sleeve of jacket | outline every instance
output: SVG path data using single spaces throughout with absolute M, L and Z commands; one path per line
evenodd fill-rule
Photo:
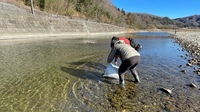
M 114 58 L 116 54 L 117 49 L 113 48 L 108 56 L 107 61 L 107 63 L 111 63 Z

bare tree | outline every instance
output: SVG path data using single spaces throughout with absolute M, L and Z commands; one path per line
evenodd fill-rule
M 35 15 L 34 11 L 33 0 L 31 0 L 31 11 L 32 15 Z

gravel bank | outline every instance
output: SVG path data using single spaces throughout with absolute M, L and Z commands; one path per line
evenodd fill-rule
M 188 31 L 180 30 L 182 31 L 177 31 L 175 35 L 175 31 L 166 31 L 169 33 L 173 35 L 174 35 L 175 38 L 182 40 L 185 42 L 189 42 L 194 45 L 196 46 L 200 46 L 200 30 Z
M 178 31 L 164 31 L 171 34 L 172 34 L 175 39 L 176 39 L 178 43 L 182 45 L 184 49 L 185 49 L 191 54 L 193 58 L 189 60 L 188 59 L 188 64 L 186 65 L 190 66 L 194 64 L 200 65 L 200 30 L 182 30 Z M 194 72 L 196 72 L 199 76 L 200 74 L 200 68 L 195 68 Z

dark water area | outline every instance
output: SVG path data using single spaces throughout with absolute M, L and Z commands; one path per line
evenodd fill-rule
M 104 78 L 102 76 L 107 65 L 106 58 L 110 51 L 110 40 L 112 36 L 99 36 L 83 37 L 71 39 L 67 38 L 58 38 L 23 40 L 14 40 L 0 41 L 0 111 L 5 112 L 14 112 L 12 111 L 21 112 L 47 112 L 51 111 L 60 112 L 73 112 L 77 111 L 82 112 L 103 112 L 101 111 L 113 112 L 117 111 L 130 112 L 136 111 L 141 112 L 153 112 L 157 111 L 166 112 L 170 111 L 183 112 L 197 112 L 200 108 L 200 98 L 199 91 L 200 79 L 198 75 L 193 72 L 197 65 L 187 66 L 188 59 L 192 58 L 188 52 L 186 51 L 167 34 L 162 32 L 144 32 L 140 33 L 118 35 L 127 37 L 134 38 L 136 42 L 143 46 L 140 53 L 141 55 L 141 61 L 137 68 L 141 83 L 137 84 L 133 82 L 134 79 L 129 71 L 125 74 L 125 85 L 123 86 L 119 85 L 117 79 Z M 173 94 L 168 94 L 160 88 L 166 88 L 171 90 Z M 195 83 L 198 87 L 190 87 L 190 83 Z M 185 69 L 185 73 L 181 72 Z

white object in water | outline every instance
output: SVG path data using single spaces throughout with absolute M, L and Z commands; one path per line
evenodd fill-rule
M 174 89 L 169 90 L 171 89 L 164 88 L 160 88 L 160 90 L 166 93 L 171 94 L 172 94 L 172 90 Z
M 193 83 L 192 83 L 188 86 L 192 87 L 197 88 L 197 85 Z
M 111 63 L 109 63 L 106 68 L 105 71 L 104 75 L 103 76 L 103 77 L 107 77 L 112 78 L 119 79 L 118 71 L 119 67 L 118 66 Z

